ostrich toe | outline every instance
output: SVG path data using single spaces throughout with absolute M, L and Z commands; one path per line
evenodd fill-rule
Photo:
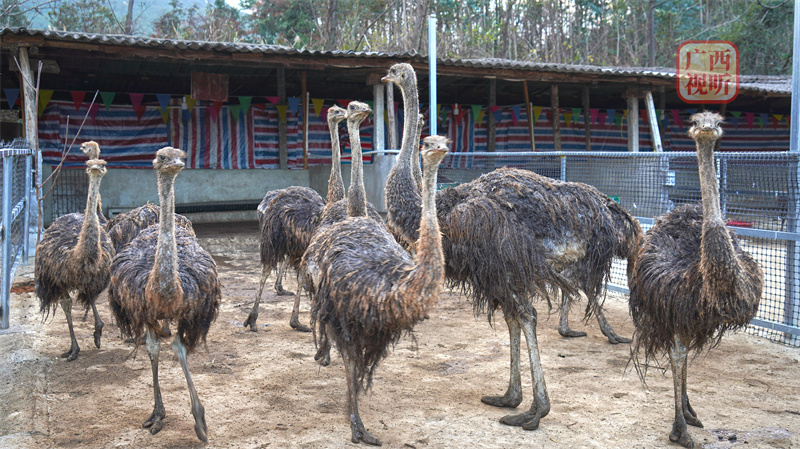
M 377 446 L 381 446 L 382 442 L 377 438 L 367 431 L 363 426 L 354 426 L 352 429 L 352 435 L 351 442 L 356 443 L 363 442 L 367 444 Z
M 293 316 L 293 318 L 290 322 L 290 326 L 294 329 L 301 332 L 311 332 L 311 328 L 305 325 L 301 324 L 297 318 Z
M 574 331 L 569 328 L 565 328 L 559 327 L 559 334 L 563 337 L 568 338 L 572 338 L 583 337 L 587 336 L 587 333 L 585 332 L 578 331 Z
M 207 427 L 205 419 L 204 407 L 199 402 L 197 407 L 192 409 L 192 413 L 195 418 L 195 431 L 197 436 L 201 441 L 206 442 L 208 441 L 207 436 Z
M 669 435 L 669 439 L 671 442 L 680 444 L 682 446 L 690 449 L 694 447 L 694 443 L 686 429 L 680 429 L 678 425 L 675 424 L 672 431 Z
M 536 430 L 539 426 L 540 419 L 543 418 L 536 412 L 531 410 L 518 414 L 508 415 L 500 419 L 500 422 L 505 425 L 522 427 L 525 430 Z
M 245 328 L 249 326 L 251 331 L 253 332 L 257 332 L 258 331 L 256 322 L 258 317 L 258 313 L 256 312 L 251 312 L 248 316 L 243 325 Z
M 68 362 L 69 361 L 73 361 L 76 360 L 78 355 L 80 351 L 80 349 L 77 345 L 73 345 L 70 349 L 62 354 L 61 353 L 61 358 L 66 358 Z
M 293 296 L 296 294 L 292 292 L 287 290 L 286 290 L 281 287 L 276 286 L 275 291 L 276 289 L 276 295 L 279 296 Z
M 330 363 L 330 346 L 326 346 L 324 347 L 320 347 L 314 357 L 315 361 L 316 361 L 322 366 L 328 366 Z
M 151 434 L 154 435 L 160 431 L 163 427 L 163 418 L 165 417 L 165 413 L 162 410 L 161 412 L 154 410 L 150 417 L 145 421 L 143 422 L 142 427 L 144 428 L 148 428 Z
M 482 397 L 481 400 L 484 403 L 495 407 L 510 408 L 516 408 L 522 401 L 522 395 L 520 394 L 515 395 L 514 393 L 506 392 L 506 394 L 502 396 L 495 396 L 487 395 Z
M 607 332 L 609 333 L 604 332 L 604 334 L 608 339 L 611 344 L 630 343 L 632 342 L 632 339 L 624 337 L 621 336 L 617 334 L 612 330 L 613 331 Z
M 704 427 L 700 420 L 696 417 L 698 416 L 691 406 L 687 397 L 686 401 L 686 405 L 684 411 L 684 416 L 687 424 L 697 427 L 702 428 Z

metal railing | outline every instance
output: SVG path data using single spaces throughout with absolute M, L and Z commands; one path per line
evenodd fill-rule
M 715 154 L 722 211 L 729 227 L 735 230 L 743 247 L 759 261 L 765 273 L 765 286 L 757 316 L 747 331 L 787 344 L 800 345 L 800 184 L 798 180 L 800 156 L 786 152 L 734 153 L 719 152 Z M 555 179 L 583 182 L 592 185 L 613 198 L 639 220 L 645 230 L 652 226 L 653 219 L 680 204 L 700 202 L 700 189 L 696 154 L 692 152 L 640 153 L 561 152 L 485 153 L 452 153 L 443 161 L 439 180 L 456 183 L 467 182 L 497 167 L 510 166 L 527 169 Z M 608 289 L 628 294 L 625 261 L 614 263 Z
M 24 139 L 17 139 L 10 143 L 0 143 L 0 156 L 2 156 L 2 181 L 3 185 L 2 210 L 2 229 L 0 229 L 0 246 L 2 253 L 2 272 L 0 276 L 0 328 L 5 329 L 9 326 L 11 283 L 19 263 L 26 263 L 30 252 L 30 243 L 29 232 L 31 220 L 36 218 L 35 204 L 32 177 L 33 152 Z

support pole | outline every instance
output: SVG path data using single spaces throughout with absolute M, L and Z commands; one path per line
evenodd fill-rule
M 437 111 L 437 82 L 436 78 L 437 60 L 436 37 L 437 20 L 435 16 L 431 15 L 428 21 L 429 51 L 429 68 L 430 90 L 430 135 L 436 135 L 438 118 L 436 115 Z M 404 120 L 413 120 L 415 117 L 404 117 Z
M 524 100 L 526 104 L 528 122 L 528 126 L 531 146 L 531 151 L 536 151 L 535 138 L 534 130 L 535 126 L 532 107 L 529 96 L 529 92 L 527 82 L 526 80 L 523 81 L 524 93 Z
M 582 103 L 584 120 L 585 132 L 585 147 L 586 151 L 591 151 L 591 125 L 590 102 L 590 95 L 589 86 L 583 86 L 582 91 Z
M 654 148 L 654 152 L 663 152 L 659 123 L 654 104 L 653 96 L 651 91 L 647 91 L 645 95 L 645 101 L 647 110 L 650 129 Z
M 288 169 L 288 155 L 287 132 L 287 127 L 286 120 L 281 120 L 279 113 L 278 118 L 279 144 L 279 159 L 280 169 Z M 286 98 L 286 93 L 285 72 L 283 67 L 279 67 L 277 70 L 277 87 L 280 104 L 285 104 Z
M 791 107 L 790 144 L 789 151 L 795 158 L 792 162 L 788 190 L 787 232 L 796 233 L 800 230 L 800 223 L 798 223 L 798 214 L 800 214 L 800 192 L 798 192 L 798 186 L 800 182 L 800 160 L 796 157 L 800 155 L 800 122 L 800 0 L 795 0 L 793 26 L 793 69 Z M 800 277 L 798 271 L 800 267 L 800 243 L 791 240 L 787 245 L 785 284 L 784 323 L 790 326 L 800 327 Z M 798 337 L 785 333 L 786 344 L 791 344 L 797 342 Z
M 35 168 L 36 172 L 35 185 L 27 185 L 25 191 L 28 192 L 32 188 L 36 189 L 34 197 L 30 199 L 32 207 L 36 207 L 36 224 L 37 244 L 38 239 L 41 234 L 42 218 L 40 216 L 39 203 L 37 198 L 41 198 L 42 168 L 42 163 L 41 154 L 39 150 L 38 131 L 38 99 L 35 87 L 36 80 L 31 69 L 27 47 L 19 47 L 19 61 L 21 69 L 20 73 L 22 77 L 23 109 L 25 128 L 25 138 L 35 158 Z
M 551 84 L 551 112 L 553 133 L 554 151 L 558 152 L 562 151 L 562 147 L 560 129 L 560 111 L 558 93 L 558 84 Z
M 627 120 L 628 138 L 628 152 L 639 152 L 639 147 L 638 108 L 638 98 L 633 94 L 628 94 L 627 98 L 628 112 Z
M 308 168 L 308 116 L 309 94 L 307 90 L 307 81 L 306 72 L 302 70 L 301 75 L 302 105 L 303 124 L 303 135 L 302 139 L 303 153 L 303 167 L 306 171 Z
M 384 87 L 381 83 L 373 85 L 374 105 L 373 113 L 374 123 L 374 133 L 373 150 L 379 152 L 385 151 L 384 116 Z
M 494 115 L 492 112 L 492 107 L 496 105 L 496 79 L 489 79 L 489 103 L 487 125 L 487 141 L 486 152 L 496 152 L 496 120 Z M 496 162 L 494 157 L 487 157 L 487 169 L 492 170 L 496 168 L 495 164 Z
M 3 161 L 2 228 L 2 288 L 0 305 L 2 306 L 2 316 L 0 316 L 0 329 L 7 329 L 9 326 L 10 297 L 11 269 L 12 258 L 11 251 L 11 213 L 13 169 L 14 163 L 13 156 L 4 156 Z

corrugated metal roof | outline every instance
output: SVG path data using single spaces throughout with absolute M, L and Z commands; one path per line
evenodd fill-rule
M 147 48 L 225 52 L 230 53 L 252 53 L 330 57 L 349 57 L 377 59 L 402 59 L 422 62 L 427 61 L 427 56 L 409 52 L 401 53 L 299 50 L 291 47 L 277 45 L 179 40 L 136 36 L 100 34 L 17 28 L 0 28 L 0 36 L 16 35 L 40 36 L 51 40 Z M 563 73 L 652 77 L 675 80 L 676 72 L 674 68 L 652 67 L 612 67 L 520 61 L 494 58 L 476 59 L 458 59 L 447 58 L 439 60 L 442 66 Z M 791 95 L 791 76 L 743 75 L 740 78 L 740 90 L 760 94 Z

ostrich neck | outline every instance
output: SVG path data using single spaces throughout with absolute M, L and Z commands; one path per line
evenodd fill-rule
M 175 232 L 174 206 L 174 183 L 177 173 L 173 174 L 158 173 L 158 190 L 160 205 L 159 224 L 155 260 L 150 282 L 154 284 L 160 294 L 166 298 L 174 298 L 178 296 L 181 288 L 178 276 L 177 247 Z
M 421 217 L 419 231 L 419 237 L 416 243 L 415 262 L 415 275 L 423 277 L 421 284 L 423 290 L 422 299 L 430 298 L 430 302 L 435 300 L 444 277 L 444 257 L 441 234 L 437 216 L 435 199 L 438 163 L 426 164 L 422 176 L 422 196 Z
M 351 142 L 351 180 L 348 194 L 347 217 L 354 217 L 367 216 L 366 207 L 366 195 L 363 180 L 363 172 L 362 155 L 359 131 L 359 127 L 360 121 L 356 122 L 348 119 L 347 124 Z
M 697 151 L 703 213 L 704 221 L 712 221 L 722 223 L 722 219 L 719 198 L 719 192 L 717 182 L 713 153 L 715 140 L 697 142 Z
M 77 256 L 80 260 L 91 260 L 99 254 L 100 237 L 99 239 L 100 229 L 99 218 L 97 214 L 100 198 L 99 189 L 102 175 L 92 174 L 90 177 L 86 208 L 84 214 L 84 218 L 75 251 Z
M 414 147 L 419 145 L 419 135 L 417 131 L 418 125 L 419 103 L 417 85 L 414 83 L 406 89 L 401 87 L 401 92 L 404 104 L 404 124 L 401 145 L 401 150 L 398 156 L 398 166 L 407 170 L 411 169 L 412 158 Z M 416 144 L 413 139 L 417 139 Z M 419 163 L 417 158 L 417 164 Z
M 338 122 L 330 122 L 329 124 L 332 146 L 332 163 L 331 172 L 328 183 L 327 201 L 329 204 L 345 198 L 345 193 L 343 181 L 341 173 L 341 165 L 340 148 L 338 132 Z

